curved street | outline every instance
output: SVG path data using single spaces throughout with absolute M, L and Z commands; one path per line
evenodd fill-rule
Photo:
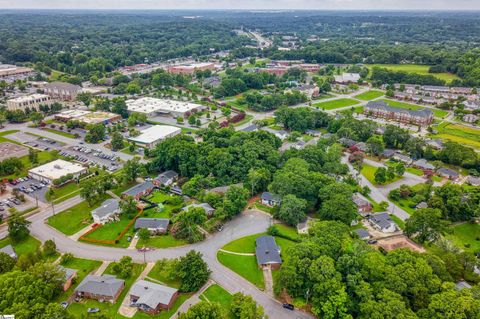
M 27 218 L 31 223 L 31 234 L 43 242 L 50 239 L 54 240 L 58 250 L 62 253 L 71 253 L 78 257 L 97 260 L 115 261 L 124 256 L 129 256 L 138 263 L 151 262 L 164 258 L 176 258 L 184 255 L 189 251 L 193 249 L 200 252 L 212 271 L 211 278 L 231 293 L 241 292 L 252 296 L 257 303 L 263 306 L 267 315 L 272 319 L 313 318 L 308 314 L 298 311 L 292 311 L 284 309 L 280 302 L 267 295 L 252 284 L 218 262 L 216 255 L 218 250 L 229 242 L 238 238 L 263 232 L 267 229 L 271 222 L 270 217 L 263 213 L 253 210 L 246 211 L 226 224 L 223 231 L 212 235 L 202 242 L 190 245 L 164 249 L 158 249 L 145 253 L 141 253 L 136 250 L 87 244 L 73 240 L 45 223 L 45 220 L 53 214 L 51 206 L 43 209 L 38 213 Z M 83 200 L 77 196 L 55 205 L 55 212 L 57 213 L 75 205 Z M 8 235 L 7 227 L 3 226 L 0 230 L 0 239 Z

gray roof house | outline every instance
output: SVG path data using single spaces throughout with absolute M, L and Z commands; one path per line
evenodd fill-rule
M 443 141 L 439 139 L 431 139 L 426 141 L 426 144 L 434 149 L 441 150 L 439 149 L 443 149 Z
M 441 168 L 437 170 L 437 172 L 440 176 L 454 180 L 458 178 L 460 175 L 459 173 L 453 170 L 446 168 Z
M 381 153 L 382 157 L 387 158 L 389 158 L 395 155 L 396 151 L 391 149 L 386 149 Z
M 173 184 L 174 181 L 178 179 L 179 174 L 176 172 L 172 170 L 168 170 L 160 174 L 154 179 L 154 183 L 158 185 L 168 186 L 172 184 Z
M 456 283 L 455 288 L 455 289 L 459 291 L 465 289 L 471 289 L 472 287 L 471 285 L 464 281 L 460 281 Z
M 428 208 L 428 204 L 424 201 L 420 202 L 419 204 L 417 204 L 415 208 L 419 209 Z
M 167 232 L 170 221 L 169 219 L 161 218 L 138 218 L 135 222 L 134 228 L 135 230 L 140 229 L 146 229 L 150 231 L 152 233 L 165 233 Z
M 17 255 L 13 247 L 14 246 L 8 245 L 0 249 L 0 252 L 5 253 L 11 257 L 12 258 L 17 259 L 18 256 Z
M 469 175 L 467 178 L 467 183 L 473 186 L 480 186 L 480 177 L 476 177 Z
M 202 203 L 198 204 L 191 204 L 187 206 L 185 206 L 182 210 L 186 211 L 190 209 L 191 208 L 199 207 L 204 209 L 206 214 L 209 216 L 211 216 L 215 210 L 210 204 L 206 203 Z
M 430 171 L 435 169 L 435 166 L 427 162 L 428 161 L 424 159 L 420 159 L 418 160 L 413 162 L 413 166 L 423 170 L 430 170 Z
M 144 280 L 137 280 L 131 288 L 129 293 L 130 295 L 130 300 L 141 310 L 150 313 L 156 313 L 163 309 L 169 309 L 177 297 L 178 293 L 177 289 Z
M 240 131 L 245 132 L 253 132 L 258 131 L 258 126 L 254 124 L 252 124 L 248 126 L 240 130 Z
M 355 145 L 357 142 L 351 139 L 347 138 L 341 138 L 337 141 L 341 144 L 346 147 L 350 147 Z
M 356 229 L 353 231 L 358 237 L 358 238 L 363 240 L 370 239 L 371 237 L 370 233 L 365 229 Z
M 126 197 L 131 196 L 137 199 L 137 201 L 140 197 L 150 194 L 154 187 L 154 184 L 150 181 L 146 181 L 133 187 L 127 190 L 122 193 L 122 197 Z
M 118 215 L 119 209 L 119 205 L 120 201 L 117 199 L 106 199 L 101 205 L 101 206 L 95 209 L 91 212 L 94 222 L 103 224 L 108 221 L 112 220 L 117 213 Z
M 262 204 L 273 207 L 273 206 L 277 206 L 281 204 L 281 199 L 280 195 L 269 193 L 271 192 L 263 192 L 261 196 L 261 200 Z
M 279 267 L 282 262 L 280 255 L 280 247 L 276 243 L 274 237 L 265 235 L 266 236 L 261 236 L 256 239 L 256 248 L 255 252 L 257 260 L 258 265 L 262 267 L 263 266 Z
M 394 232 L 398 230 L 398 228 L 394 221 L 390 218 L 389 214 L 385 212 L 380 212 L 382 213 L 377 213 L 372 215 L 369 219 L 371 225 L 378 230 L 383 231 L 381 232 L 389 233 Z
M 404 163 L 408 165 L 412 163 L 413 161 L 409 156 L 399 153 L 395 153 L 392 157 L 394 160 L 403 162 Z
M 117 279 L 114 275 L 103 275 L 99 276 L 93 275 L 87 275 L 84 279 L 77 287 L 75 290 L 75 294 L 80 297 L 98 300 L 105 300 L 114 303 L 117 299 L 124 287 L 125 281 L 121 279 Z

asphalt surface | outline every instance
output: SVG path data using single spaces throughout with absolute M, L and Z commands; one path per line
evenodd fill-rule
M 241 292 L 252 296 L 255 301 L 264 307 L 266 314 L 271 318 L 279 319 L 302 318 L 313 318 L 308 314 L 298 311 L 290 311 L 283 308 L 280 302 L 261 291 L 252 284 L 218 262 L 216 255 L 217 251 L 226 244 L 233 240 L 246 236 L 263 232 L 267 229 L 271 222 L 270 217 L 263 213 L 256 211 L 246 211 L 226 224 L 223 231 L 215 234 L 200 243 L 178 247 L 163 249 L 157 249 L 144 253 L 134 250 L 93 245 L 75 241 L 45 223 L 46 219 L 53 215 L 52 208 L 48 207 L 38 213 L 27 218 L 31 221 L 31 234 L 43 242 L 50 239 L 56 243 L 57 250 L 63 253 L 71 253 L 78 257 L 106 261 L 115 261 L 124 256 L 130 256 L 135 262 L 152 262 L 164 258 L 176 258 L 184 255 L 192 249 L 200 252 L 212 271 L 211 278 L 231 293 Z M 77 196 L 55 205 L 55 212 L 58 213 L 81 202 L 81 198 Z M 5 226 L 0 229 L 0 238 L 7 236 L 8 232 Z

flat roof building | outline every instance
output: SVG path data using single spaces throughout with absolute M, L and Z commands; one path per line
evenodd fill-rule
M 344 73 L 341 75 L 334 75 L 335 82 L 338 83 L 357 83 L 360 79 L 360 74 L 356 73 Z
M 196 70 L 212 70 L 216 69 L 214 63 L 206 62 L 202 62 L 204 63 L 197 63 L 185 65 L 170 66 L 167 70 L 169 73 L 178 74 L 194 74 Z
M 55 115 L 55 119 L 61 121 L 66 122 L 70 120 L 76 120 L 83 123 L 88 124 L 95 124 L 102 123 L 106 124 L 117 121 L 121 120 L 123 118 L 119 114 L 107 112 L 99 111 L 94 112 L 85 110 L 78 110 L 75 109 L 71 110 L 67 110 Z
M 7 110 L 20 110 L 24 111 L 26 108 L 38 110 L 40 105 L 50 105 L 54 103 L 50 96 L 43 94 L 33 94 L 29 95 L 15 98 L 7 101 Z
M 173 126 L 161 125 L 155 125 L 142 131 L 139 136 L 133 137 L 128 138 L 129 141 L 134 142 L 139 146 L 147 148 L 151 148 L 153 147 L 162 141 L 166 139 L 177 135 L 181 133 L 181 129 L 177 127 Z
M 87 172 L 87 168 L 80 165 L 63 160 L 59 159 L 48 163 L 31 169 L 28 172 L 31 177 L 40 181 L 51 183 L 55 180 L 65 176 L 71 173 L 75 178 Z
M 149 116 L 166 115 L 170 115 L 174 117 L 184 117 L 188 113 L 199 111 L 205 108 L 203 105 L 188 102 L 171 100 L 147 97 L 146 97 L 135 100 L 127 100 L 126 102 L 129 112 L 143 113 Z
M 53 82 L 45 85 L 44 90 L 45 93 L 53 98 L 59 99 L 65 101 L 72 101 L 76 99 L 77 95 L 81 92 L 82 88 L 80 86 L 65 82 Z
M 21 75 L 27 75 L 33 72 L 31 68 L 23 67 L 18 67 L 14 65 L 6 64 L 0 64 L 0 78 L 8 77 L 12 76 Z

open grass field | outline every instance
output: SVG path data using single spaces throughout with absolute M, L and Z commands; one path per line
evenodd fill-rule
M 378 167 L 366 164 L 365 162 L 362 167 L 361 174 L 371 182 L 371 183 L 375 185 L 380 185 L 375 182 L 375 173 L 378 168 Z M 382 185 L 386 185 L 397 181 L 401 179 L 401 177 L 396 176 L 393 179 L 388 181 L 384 184 Z
M 264 281 L 263 274 L 261 270 L 258 266 L 255 256 L 246 256 L 231 254 L 220 251 L 217 253 L 217 257 L 220 263 L 238 274 L 259 288 L 264 290 Z
M 459 77 L 454 74 L 448 73 L 428 73 L 430 66 L 426 65 L 404 64 L 371 64 L 366 66 L 370 68 L 376 67 L 385 68 L 392 71 L 400 71 L 410 73 L 414 73 L 424 75 L 432 75 L 437 78 L 450 82 Z
M 438 134 L 432 135 L 433 137 L 451 141 L 466 145 L 480 150 L 480 129 L 477 129 L 462 125 L 443 122 L 437 128 Z
M 398 101 L 386 99 L 381 99 L 386 102 L 390 105 L 390 106 L 400 108 L 412 110 L 420 110 L 425 109 L 427 108 L 418 105 L 406 103 Z M 440 118 L 445 118 L 448 114 L 448 112 L 443 110 L 433 108 L 429 108 L 434 114 L 435 117 Z
M 89 307 L 101 309 L 98 315 L 102 315 L 106 318 L 121 318 L 121 316 L 117 314 L 117 312 L 124 298 L 128 292 L 130 288 L 142 271 L 146 265 L 140 264 L 134 264 L 132 274 L 130 278 L 125 279 L 125 287 L 117 300 L 117 302 L 113 305 L 107 302 L 103 303 L 94 300 L 84 299 L 80 302 L 74 302 L 66 309 L 74 318 L 88 318 L 87 314 L 87 310 Z M 113 264 L 110 264 L 105 271 L 104 274 L 113 274 L 112 269 Z
M 462 249 L 473 252 L 480 250 L 480 224 L 465 223 L 452 227 L 453 233 L 446 235 L 447 238 L 452 240 L 456 245 Z
M 22 169 L 18 172 L 13 174 L 4 176 L 0 176 L 0 178 L 5 179 L 15 179 L 20 177 L 24 177 L 28 175 L 28 170 L 36 166 L 39 166 L 54 160 L 58 158 L 58 156 L 56 153 L 47 151 L 40 151 L 42 152 L 38 152 L 38 163 L 36 164 L 32 164 L 29 159 L 28 156 L 29 155 L 25 156 L 19 158 L 20 160 L 23 164 L 23 169 Z
M 72 235 L 76 233 L 84 228 L 93 222 L 91 215 L 91 211 L 97 207 L 99 207 L 102 202 L 109 197 L 105 196 L 101 201 L 91 207 L 89 207 L 86 201 L 80 203 L 62 212 L 48 218 L 48 224 L 66 235 Z
M 220 304 L 225 311 L 225 313 L 230 314 L 231 305 L 233 297 L 230 293 L 220 286 L 215 284 L 207 288 L 199 297 L 202 300 L 212 303 L 216 303 Z
M 74 182 L 70 183 L 69 183 L 57 188 L 53 188 L 54 192 L 54 193 L 53 197 L 49 195 L 48 191 L 45 196 L 48 201 L 52 201 L 52 198 L 54 203 L 59 203 L 64 201 L 79 194 L 80 192 L 80 188 L 78 184 Z
M 313 104 L 313 106 L 323 110 L 331 110 L 355 105 L 359 104 L 359 102 L 355 100 L 346 98 L 340 98 L 340 99 L 323 102 Z
M 365 92 L 355 96 L 355 98 L 366 101 L 369 101 L 380 97 L 386 94 L 382 91 L 375 90 L 371 90 L 366 92 Z

